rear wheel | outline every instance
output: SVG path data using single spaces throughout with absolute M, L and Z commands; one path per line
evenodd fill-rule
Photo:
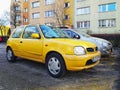
M 54 53 L 50 54 L 47 58 L 47 63 L 46 61 L 47 69 L 48 71 L 51 76 L 56 78 L 63 77 L 61 76 L 65 75 L 66 71 L 66 69 L 64 61 L 61 55 L 60 55 L 56 53 Z
M 16 61 L 16 57 L 15 57 L 13 52 L 12 49 L 8 48 L 6 54 L 7 60 L 10 62 L 15 62 Z

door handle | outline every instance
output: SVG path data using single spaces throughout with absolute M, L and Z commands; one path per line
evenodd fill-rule
M 22 43 L 22 41 L 19 42 Z

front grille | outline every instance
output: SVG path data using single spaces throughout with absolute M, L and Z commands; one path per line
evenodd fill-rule
M 94 49 L 92 48 L 87 48 L 87 51 L 90 52 L 94 52 Z
M 98 47 L 96 47 L 95 50 L 98 51 Z
M 87 52 L 93 52 L 98 51 L 98 48 L 96 47 L 94 48 L 87 48 Z
M 96 63 L 91 60 L 88 60 L 86 64 L 86 65 L 90 65 Z

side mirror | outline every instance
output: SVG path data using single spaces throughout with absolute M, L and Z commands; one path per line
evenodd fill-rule
M 31 35 L 33 39 L 40 39 L 40 37 L 38 33 L 32 33 L 32 35 Z
M 80 36 L 78 35 L 74 35 L 73 38 L 78 39 L 80 39 Z

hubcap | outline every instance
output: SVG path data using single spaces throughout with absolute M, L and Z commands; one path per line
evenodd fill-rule
M 8 50 L 7 55 L 8 60 L 11 60 L 12 56 L 12 51 L 10 50 Z
M 61 68 L 60 63 L 58 59 L 54 57 L 53 57 L 49 59 L 48 64 L 48 68 L 51 73 L 55 75 L 57 75 L 60 71 Z

